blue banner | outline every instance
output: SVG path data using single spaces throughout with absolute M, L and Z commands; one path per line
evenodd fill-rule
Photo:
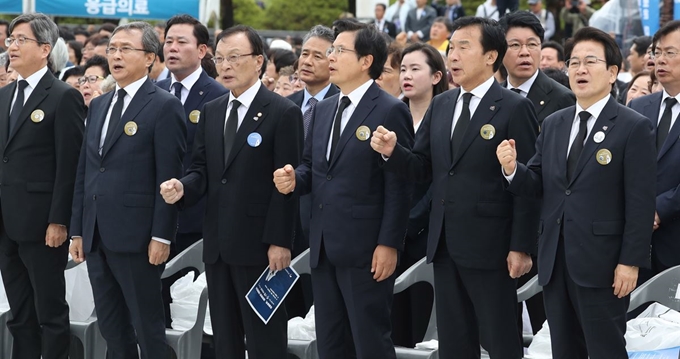
M 5 14 L 21 14 L 23 11 L 22 1 L 20 0 L 0 0 L 0 13 Z
M 641 19 L 642 24 L 645 37 L 646 36 L 653 36 L 659 28 L 660 20 L 660 15 L 659 0 L 639 0 Z M 673 0 L 677 2 L 679 0 Z
M 35 11 L 55 16 L 102 18 L 158 19 L 168 19 L 176 14 L 185 13 L 197 18 L 199 15 L 199 0 L 35 0 Z M 14 2 L 21 3 L 20 1 L 14 0 Z
M 680 19 L 680 0 L 674 0 L 674 19 L 676 20 Z

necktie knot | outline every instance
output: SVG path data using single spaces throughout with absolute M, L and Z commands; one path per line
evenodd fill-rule
M 469 92 L 462 94 L 463 99 L 463 103 L 465 106 L 469 106 L 472 95 L 473 94 Z
M 308 106 L 313 107 L 317 104 L 318 100 L 316 98 L 312 97 L 308 100 L 308 103 L 307 101 Z
M 237 100 L 233 100 L 232 103 L 232 111 L 234 111 L 238 109 L 240 107 L 241 103 Z
M 588 121 L 590 119 L 591 115 L 589 112 L 585 111 L 581 111 L 579 114 L 579 116 L 581 124 Z
M 676 103 L 677 105 L 677 100 L 673 97 L 669 97 L 664 100 L 667 109 L 668 108 L 672 108 Z
M 19 91 L 24 91 L 27 86 L 28 86 L 28 82 L 25 80 L 20 80 L 18 83 L 18 87 Z
M 125 90 L 121 88 L 117 92 L 117 96 L 119 100 L 123 100 L 126 95 L 127 94 Z
M 175 82 L 172 86 L 174 89 L 174 94 L 177 98 L 181 100 L 181 91 L 183 86 L 181 82 Z
M 521 94 L 521 89 L 517 88 L 513 88 L 510 90 L 518 94 Z
M 347 107 L 351 102 L 348 96 L 343 96 L 341 99 L 341 105 L 340 105 L 343 109 Z

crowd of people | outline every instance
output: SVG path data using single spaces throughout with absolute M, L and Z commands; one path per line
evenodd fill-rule
M 215 358 L 286 358 L 288 320 L 314 309 L 319 358 L 396 358 L 395 345 L 411 347 L 422 340 L 435 302 L 440 358 L 478 358 L 482 347 L 492 359 L 522 359 L 522 305 L 517 303 L 517 289 L 537 274 L 544 293 L 525 302 L 534 334 L 548 321 L 554 358 L 627 358 L 624 336 L 630 292 L 647 279 L 680 263 L 680 207 L 679 126 L 674 125 L 680 111 L 680 21 L 669 22 L 652 37 L 637 37 L 630 48 L 628 77 L 620 73 L 625 58 L 612 35 L 570 19 L 588 5 L 582 0 L 559 15 L 573 26 L 573 36 L 565 45 L 549 40 L 555 33 L 555 20 L 538 0 L 529 0 L 531 11 L 517 11 L 511 1 L 488 1 L 479 8 L 502 7 L 502 15 L 466 16 L 458 0 L 434 7 L 421 0 L 411 9 L 401 0 L 390 6 L 376 5 L 374 22 L 345 19 L 312 27 L 300 41 L 264 40 L 254 29 L 240 24 L 213 35 L 193 17 L 180 14 L 157 26 L 142 21 L 90 29 L 60 27 L 42 13 L 24 14 L 0 25 L 0 251 L 0 271 L 13 318 L 6 323 L 13 337 L 12 359 L 66 359 L 69 354 L 69 315 L 64 276 L 69 254 L 76 263 L 86 261 L 99 325 L 111 358 L 149 358 L 168 358 L 165 329 L 171 326 L 169 287 L 178 276 L 160 280 L 166 262 L 202 238 Z M 264 269 L 280 272 L 309 247 L 311 276 L 300 281 L 265 325 L 244 298 Z M 422 283 L 394 296 L 395 278 L 424 257 L 433 265 L 435 288 Z

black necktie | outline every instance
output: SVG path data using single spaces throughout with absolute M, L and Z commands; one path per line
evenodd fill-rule
M 308 109 L 304 112 L 303 117 L 303 121 L 304 137 L 306 140 L 311 123 L 311 119 L 316 105 L 318 101 L 316 98 L 312 97 L 308 100 Z
M 178 82 L 175 82 L 173 85 L 174 90 L 174 94 L 181 102 L 181 91 L 183 86 L 182 83 Z
M 332 136 L 331 147 L 330 154 L 328 159 L 329 163 L 333 157 L 340 136 L 341 130 L 342 115 L 347 106 L 351 103 L 349 98 L 347 96 L 343 96 L 340 102 L 340 104 L 336 115 L 334 121 Z
M 510 90 L 516 93 L 521 95 L 521 89 L 517 88 L 513 88 Z
M 671 97 L 665 98 L 665 109 L 658 125 L 657 132 L 657 151 L 660 151 L 669 133 L 671 127 L 672 113 L 672 108 L 677 102 L 676 98 Z
M 228 117 L 227 122 L 225 126 L 224 133 L 224 155 L 225 167 L 229 157 L 235 139 L 238 125 L 238 109 L 241 104 L 238 100 L 232 100 L 232 108 Z
M 456 152 L 458 149 L 463 139 L 471 118 L 469 106 L 472 94 L 468 92 L 463 94 L 463 105 L 461 113 L 456 123 L 453 133 L 451 141 L 451 151 L 452 161 L 455 157 Z
M 567 161 L 567 177 L 568 181 L 570 181 L 577 164 L 580 156 L 584 147 L 584 143 L 587 135 L 587 122 L 591 116 L 590 112 L 584 111 L 579 113 L 580 122 L 579 123 L 579 130 L 573 143 L 570 150 Z
M 18 90 L 16 98 L 14 105 L 10 114 L 9 123 L 9 129 L 8 136 L 11 136 L 12 132 L 17 124 L 19 117 L 24 105 L 24 91 L 28 83 L 24 80 L 20 80 L 18 83 Z
M 105 140 L 101 147 L 100 152 L 100 156 L 102 150 L 106 143 L 108 143 L 113 135 L 117 126 L 121 119 L 122 114 L 124 105 L 124 98 L 126 95 L 126 91 L 122 88 L 117 91 L 117 100 L 112 110 L 107 129 Z

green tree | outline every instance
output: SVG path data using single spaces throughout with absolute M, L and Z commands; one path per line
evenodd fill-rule
M 319 24 L 330 26 L 334 20 L 336 20 L 342 12 L 347 11 L 347 0 L 271 0 L 265 11 L 264 24 L 265 28 L 271 29 L 290 30 L 307 30 L 313 26 Z
M 256 29 L 261 29 L 263 25 L 264 15 L 264 11 L 256 4 L 254 0 L 232 0 L 233 8 L 234 24 L 242 24 L 250 26 Z

